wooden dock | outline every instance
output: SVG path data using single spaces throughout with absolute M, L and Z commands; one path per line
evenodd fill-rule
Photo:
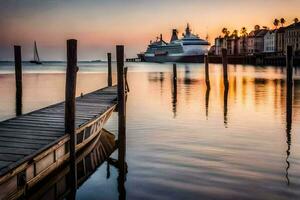
M 65 105 L 63 102 L 33 112 L 10 119 L 0 123 L 0 199 L 5 198 L 9 195 L 19 196 L 18 193 L 24 193 L 25 186 L 29 188 L 56 168 L 69 157 L 69 143 L 70 135 L 65 133 L 64 123 Z M 103 127 L 104 124 L 115 110 L 117 103 L 117 86 L 103 88 L 103 89 L 76 98 L 76 106 L 75 123 L 77 143 L 76 146 L 76 152 L 96 137 Z
M 125 136 L 126 130 L 125 101 L 126 91 L 129 91 L 127 80 L 127 69 L 124 69 L 124 46 L 120 45 L 116 45 L 117 68 L 118 86 L 112 86 L 111 59 L 109 59 L 108 66 L 108 87 L 93 92 L 76 98 L 76 85 L 77 73 L 79 69 L 77 66 L 77 40 L 71 39 L 67 41 L 67 59 L 65 101 L 24 115 L 22 115 L 22 69 L 21 46 L 14 46 L 15 55 L 16 85 L 16 97 L 19 101 L 16 105 L 18 111 L 15 118 L 0 122 L 0 199 L 16 199 L 24 195 L 34 188 L 42 184 L 45 179 L 50 180 L 51 172 L 55 173 L 57 169 L 67 163 L 69 167 L 69 176 L 66 184 L 75 190 L 70 193 L 72 200 L 76 195 L 76 189 L 80 171 L 77 170 L 78 160 L 77 154 L 83 149 L 85 149 L 92 145 L 103 134 L 108 133 L 102 128 L 117 107 L 118 111 L 118 145 L 123 149 L 123 153 L 119 155 L 119 164 L 125 167 Z M 106 140 L 106 144 L 101 144 L 106 151 L 103 155 L 109 155 L 116 147 L 113 140 Z M 104 136 L 101 138 L 109 138 Z

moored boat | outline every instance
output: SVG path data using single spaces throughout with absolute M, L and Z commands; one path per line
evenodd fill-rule
M 149 62 L 185 62 L 198 63 L 204 61 L 204 56 L 208 51 L 209 46 L 210 46 L 209 42 L 192 33 L 188 23 L 185 32 L 185 34 L 183 34 L 183 38 L 179 39 L 177 35 L 178 31 L 175 29 L 173 29 L 171 39 L 169 43 L 163 40 L 162 34 L 159 38 L 157 38 L 155 42 L 150 41 L 150 43 L 147 48 L 146 52 L 138 54 L 138 56 L 142 61 Z
M 37 48 L 36 41 L 34 41 L 34 59 L 30 61 L 30 63 L 37 64 L 42 64 L 42 62 L 41 62 L 39 57 Z

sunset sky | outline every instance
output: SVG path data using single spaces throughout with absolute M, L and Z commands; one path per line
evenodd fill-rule
M 0 0 L 0 60 L 13 60 L 13 45 L 18 44 L 22 45 L 23 60 L 30 60 L 33 56 L 33 40 L 37 41 L 41 60 L 65 60 L 65 40 L 71 38 L 79 40 L 78 56 L 80 60 L 105 59 L 105 54 L 110 51 L 114 53 L 116 44 L 125 44 L 126 57 L 134 57 L 139 51 L 144 51 L 148 43 L 162 32 L 165 40 L 169 40 L 172 28 L 178 28 L 181 34 L 188 21 L 193 31 L 205 38 L 208 33 L 210 42 L 219 35 L 223 27 L 240 30 L 244 25 L 249 31 L 256 24 L 273 28 L 272 22 L 274 18 L 284 17 L 290 24 L 295 17 L 300 18 L 299 10 L 300 6 L 300 0 L 181 0 L 89 0 L 83 1 L 75 0 Z

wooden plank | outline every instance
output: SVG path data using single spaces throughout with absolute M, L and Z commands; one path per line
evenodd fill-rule
M 53 141 L 49 139 L 47 140 L 43 139 L 45 140 L 37 139 L 38 140 L 30 139 L 24 139 L 8 137 L 4 137 L 0 136 L 0 142 L 12 142 L 19 143 L 34 144 L 47 144 L 51 141 Z
M 21 143 L 9 142 L 5 141 L 7 142 L 0 142 L 0 147 L 9 147 L 14 148 L 29 149 L 33 149 L 33 150 L 41 148 L 41 147 L 45 145 L 39 144 L 35 144 Z
M 4 154 L 0 153 L 0 160 L 3 161 L 12 161 L 10 162 L 15 161 L 16 161 L 24 157 L 25 156 L 20 155 L 16 155 Z
M 34 150 L 28 149 L 16 148 L 4 147 L 0 147 L 0 153 L 6 154 L 19 155 L 28 155 L 34 152 Z

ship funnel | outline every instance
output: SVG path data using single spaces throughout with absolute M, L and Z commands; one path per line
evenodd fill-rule
M 178 40 L 178 35 L 177 37 L 178 32 L 177 29 L 173 29 L 172 32 L 172 36 L 170 42 L 177 40 Z

